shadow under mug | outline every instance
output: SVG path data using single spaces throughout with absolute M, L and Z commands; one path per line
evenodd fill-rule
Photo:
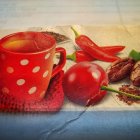
M 60 47 L 56 49 L 56 42 L 54 38 L 52 36 L 38 32 L 20 32 L 12 34 L 6 36 L 0 40 L 0 93 L 3 94 L 8 94 L 19 100 L 30 101 L 38 101 L 44 98 L 47 89 L 51 78 L 53 77 L 60 72 L 65 64 L 66 60 L 66 53 L 65 49 Z M 55 53 L 60 53 L 60 59 L 58 64 L 53 68 L 54 63 L 53 60 Z

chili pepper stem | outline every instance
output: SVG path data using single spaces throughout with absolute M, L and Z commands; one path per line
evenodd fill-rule
M 133 94 L 120 91 L 114 89 L 110 87 L 105 86 L 101 86 L 101 90 L 104 90 L 114 92 L 119 94 L 124 95 L 128 97 L 130 97 L 136 99 L 140 99 L 140 96 L 134 95 Z
M 71 26 L 71 28 L 75 35 L 75 39 L 76 38 L 81 35 Z
M 76 56 L 74 52 L 73 54 L 67 55 L 66 58 L 71 60 L 76 61 Z

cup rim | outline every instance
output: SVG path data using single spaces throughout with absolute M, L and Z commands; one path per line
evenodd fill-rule
M 56 42 L 53 36 L 46 34 L 41 33 L 42 32 L 30 31 L 25 31 L 23 32 L 18 32 L 7 35 L 4 37 L 0 39 L 0 50 L 2 50 L 7 53 L 19 55 L 34 55 L 39 54 L 50 51 L 51 50 L 55 48 L 56 44 Z M 26 52 L 28 53 L 20 52 L 11 51 L 9 50 L 4 48 L 4 46 L 3 48 L 1 44 L 4 42 L 6 42 L 7 39 L 15 35 L 22 34 L 31 34 L 35 35 L 36 33 L 40 33 L 44 35 L 47 37 L 49 37 L 52 41 L 53 42 L 51 47 L 43 50 L 42 51 L 34 52 Z M 18 38 L 17 40 L 19 40 Z

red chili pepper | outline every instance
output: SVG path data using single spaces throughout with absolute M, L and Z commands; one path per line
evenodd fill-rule
M 71 28 L 75 34 L 76 38 L 75 37 L 75 41 L 80 48 L 94 58 L 96 58 L 96 59 L 108 62 L 112 62 L 118 59 L 119 59 L 119 57 L 110 55 L 111 54 L 108 54 L 97 45 L 88 37 L 84 35 L 78 35 L 78 34 L 72 26 Z
M 78 63 L 84 61 L 92 61 L 95 59 L 88 54 L 82 50 L 78 50 L 76 51 L 75 52 L 71 54 L 66 56 L 66 58 L 74 61 Z
M 78 63 L 78 62 L 87 61 L 92 61 L 96 59 L 94 58 L 87 53 L 82 50 L 78 50 L 73 53 L 69 55 L 67 55 L 67 59 L 73 60 L 74 61 Z M 101 47 L 103 50 L 113 55 L 115 55 L 115 54 L 120 52 L 121 51 L 126 47 L 124 46 L 104 46 L 106 47 Z
M 120 46 L 122 45 L 118 46 L 120 45 L 116 46 L 104 46 L 100 48 L 103 49 L 106 53 L 114 55 L 122 51 L 125 47 L 126 46 Z

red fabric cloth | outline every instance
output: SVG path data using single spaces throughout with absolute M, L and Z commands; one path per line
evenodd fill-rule
M 51 80 L 47 91 L 46 96 L 43 100 L 36 102 L 26 102 L 20 101 L 14 98 L 9 95 L 3 94 L 1 92 L 0 97 L 0 111 L 3 112 L 51 112 L 58 111 L 60 110 L 64 100 L 64 95 L 62 87 L 62 80 L 64 73 L 65 72 L 61 71 L 52 79 Z

